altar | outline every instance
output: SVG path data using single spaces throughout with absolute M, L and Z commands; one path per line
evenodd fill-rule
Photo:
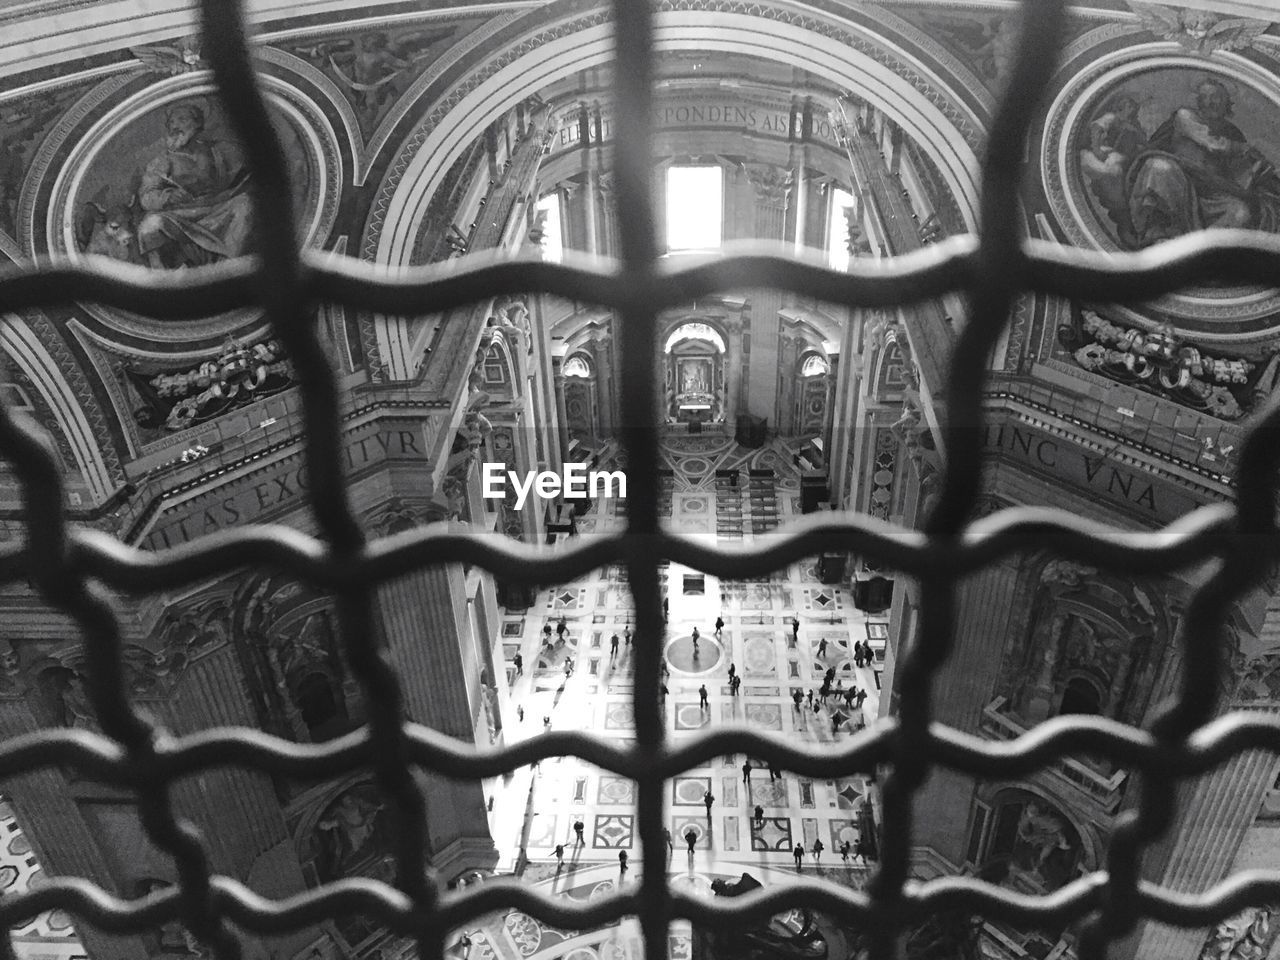
M 724 355 L 721 338 L 706 324 L 688 323 L 678 330 L 669 341 L 664 366 L 667 401 L 667 416 L 676 423 L 707 424 L 724 420 Z

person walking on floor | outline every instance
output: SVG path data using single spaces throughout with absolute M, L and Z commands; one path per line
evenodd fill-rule
M 792 690 L 793 707 L 794 711 L 798 713 L 800 712 L 803 699 L 803 693 L 798 689 Z
M 824 849 L 824 844 L 820 838 L 816 838 L 813 844 L 812 849 L 815 865 L 819 862 L 820 856 Z
M 520 652 L 517 652 L 513 658 L 513 663 L 516 669 L 516 675 L 519 676 L 523 674 L 523 658 Z
M 799 843 L 797 842 L 793 850 L 793 855 L 795 862 L 797 871 L 801 870 L 802 860 L 805 853 L 804 847 Z
M 711 792 L 708 790 L 704 792 L 703 800 L 706 810 L 708 820 L 710 820 L 712 813 L 712 808 L 714 801 L 714 797 Z
M 845 863 L 848 863 L 851 849 L 851 845 L 850 841 L 846 839 L 840 844 L 840 851 L 842 859 Z
M 797 612 L 794 616 L 793 621 L 793 638 L 798 639 L 798 635 L 800 627 L 800 620 Z
M 616 656 L 619 648 L 619 638 L 616 632 L 612 635 L 610 643 L 611 647 L 611 656 Z
M 705 684 L 702 684 L 699 689 L 700 703 L 700 708 L 704 710 L 709 709 L 708 692 Z
M 625 645 L 631 645 L 632 635 L 629 626 L 624 627 L 624 635 Z
M 735 677 L 736 673 L 736 667 L 734 663 L 730 662 L 728 669 L 728 676 L 731 681 Z
M 754 808 L 754 822 L 757 827 L 762 827 L 764 823 L 764 808 L 760 805 L 756 805 Z
M 562 640 L 567 629 L 567 621 L 563 614 L 557 624 L 556 631 L 558 637 Z
M 743 775 L 743 782 L 749 784 L 752 767 L 749 760 L 745 760 L 742 767 Z
M 840 724 L 839 714 L 832 715 L 832 737 L 834 740 L 837 736 Z
M 564 664 L 564 669 L 566 680 L 571 677 L 573 670 L 573 661 L 571 657 L 566 657 Z
M 523 722 L 524 716 L 524 709 L 522 705 L 517 705 L 517 714 L 519 722 Z
M 734 696 L 738 695 L 741 685 L 741 676 L 734 676 L 731 680 L 730 684 L 731 686 L 731 691 Z
M 812 689 L 809 689 L 806 693 L 807 699 L 810 706 L 812 707 L 814 703 L 814 693 Z
M 860 710 L 867 696 L 867 692 L 859 688 L 855 696 L 855 707 Z
M 585 825 L 581 819 L 577 819 L 573 824 L 573 828 L 576 838 L 575 845 L 585 845 L 585 840 L 584 833 Z
M 669 850 L 669 854 L 673 852 L 673 840 L 671 832 L 669 828 L 664 827 L 664 832 L 665 840 Z
M 817 653 L 820 658 L 825 658 L 828 642 L 824 637 L 819 642 L 817 649 Z
M 619 853 L 620 873 L 625 873 L 628 868 L 628 855 L 626 850 L 620 850 Z
M 558 862 L 558 869 L 563 865 L 564 853 L 564 844 L 557 844 L 554 851 L 556 857 Z
M 692 827 L 685 832 L 684 838 L 687 844 L 689 856 L 692 858 L 694 854 L 697 840 L 697 833 Z
M 721 637 L 724 624 L 723 617 L 718 615 L 715 622 L 715 635 L 717 638 Z
M 771 782 L 781 779 L 781 774 L 774 763 L 770 763 L 769 768 L 770 778 Z
M 550 646 L 551 642 L 552 628 L 549 622 L 544 625 L 543 632 L 544 644 Z

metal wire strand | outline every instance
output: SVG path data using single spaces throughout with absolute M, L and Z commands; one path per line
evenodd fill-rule
M 494 910 L 515 907 L 545 922 L 577 930 L 638 915 L 647 960 L 665 958 L 667 925 L 676 916 L 719 930 L 796 905 L 828 911 L 868 930 L 877 959 L 896 956 L 898 932 L 936 911 L 961 910 L 1010 923 L 1055 926 L 1082 919 L 1082 957 L 1094 960 L 1143 917 L 1184 927 L 1209 925 L 1245 906 L 1280 901 L 1280 870 L 1238 874 L 1199 894 L 1175 892 L 1142 880 L 1142 849 L 1173 823 L 1175 786 L 1246 750 L 1280 751 L 1280 717 L 1216 713 L 1209 691 L 1223 674 L 1220 634 L 1228 606 L 1264 577 L 1280 553 L 1274 513 L 1280 450 L 1280 406 L 1271 405 L 1242 447 L 1237 506 L 1206 507 L 1157 532 L 1122 532 L 1045 508 L 1008 510 L 965 526 L 978 484 L 979 454 L 963 437 L 979 425 L 987 358 L 1019 289 L 1137 303 L 1208 278 L 1269 285 L 1280 270 L 1280 237 L 1211 231 L 1116 257 L 1018 238 L 1015 211 L 1020 152 L 1039 96 L 1049 83 L 1063 15 L 1061 0 L 1025 0 L 1015 70 L 994 125 L 984 166 L 981 233 L 840 274 L 757 243 L 717 260 L 678 266 L 658 262 L 650 186 L 654 8 L 645 0 L 613 0 L 620 89 L 617 162 L 622 266 L 570 256 L 565 265 L 472 258 L 465 264 L 383 270 L 370 264 L 298 252 L 287 165 L 253 71 L 240 2 L 200 0 L 206 55 L 254 172 L 260 256 L 174 275 L 95 260 L 78 265 L 39 263 L 0 267 L 0 315 L 82 299 L 175 320 L 243 307 L 262 308 L 298 366 L 317 538 L 276 526 L 241 527 L 165 551 L 143 552 L 102 533 L 70 526 L 54 450 L 23 415 L 0 409 L 0 453 L 15 466 L 24 499 L 26 534 L 20 546 L 0 548 L 0 585 L 28 578 L 51 605 L 73 617 L 85 639 L 92 701 L 104 733 L 50 729 L 0 741 L 0 778 L 61 766 L 137 792 L 147 835 L 177 864 L 179 883 L 140 900 L 122 900 L 84 878 L 64 877 L 0 902 L 0 926 L 13 927 L 55 907 L 109 932 L 136 933 L 179 919 L 226 960 L 239 956 L 234 927 L 258 935 L 285 933 L 341 915 L 364 914 L 417 941 L 421 958 L 441 957 L 446 931 Z M 661 636 L 659 563 L 664 557 L 722 577 L 758 576 L 825 550 L 854 552 L 919 579 L 924 595 L 921 632 L 899 652 L 900 713 L 829 751 L 732 725 L 673 748 L 667 744 L 658 707 L 658 644 L 637 642 L 636 742 L 623 749 L 581 732 L 558 732 L 502 749 L 481 749 L 410 722 L 396 670 L 376 629 L 376 587 L 430 565 L 471 562 L 515 583 L 571 580 L 607 563 L 626 562 L 637 607 L 637 638 Z M 956 291 L 969 295 L 974 314 L 951 358 L 944 443 L 949 460 L 938 503 L 920 532 L 853 515 L 796 524 L 769 546 L 717 551 L 660 530 L 657 516 L 656 314 L 716 290 L 769 286 L 855 307 L 905 305 Z M 339 463 L 338 392 L 307 309 L 320 299 L 386 313 L 438 313 L 497 294 L 543 292 L 599 303 L 618 311 L 624 352 L 622 441 L 629 458 L 632 493 L 627 531 L 557 551 L 422 529 L 367 544 L 351 509 Z M 1216 571 L 1195 595 L 1177 640 L 1187 664 L 1181 686 L 1148 732 L 1099 717 L 1058 717 L 1008 742 L 993 742 L 932 722 L 931 687 L 952 643 L 957 580 L 1034 543 L 1068 558 L 1134 573 L 1165 573 L 1216 559 Z M 137 595 L 191 585 L 250 566 L 270 565 L 334 594 L 343 646 L 369 709 L 366 727 L 328 744 L 295 744 L 256 730 L 226 727 L 173 738 L 138 716 L 125 697 L 119 626 L 103 587 Z M 884 767 L 884 862 L 867 892 L 837 891 L 806 881 L 729 901 L 708 902 L 668 888 L 662 822 L 664 781 L 729 752 L 744 752 L 809 776 L 831 778 Z M 640 887 L 582 904 L 503 881 L 444 897 L 425 864 L 426 813 L 415 770 L 480 779 L 567 754 L 636 781 L 644 876 Z M 1047 896 L 1025 896 L 970 877 L 910 881 L 911 801 L 930 769 L 941 766 L 984 777 L 1025 777 L 1072 752 L 1104 756 L 1140 777 L 1140 805 L 1121 819 L 1104 867 Z M 170 786 L 179 778 L 224 765 L 313 780 L 370 766 L 393 805 L 400 837 L 396 884 L 347 878 L 274 902 L 213 871 L 196 830 L 174 816 Z

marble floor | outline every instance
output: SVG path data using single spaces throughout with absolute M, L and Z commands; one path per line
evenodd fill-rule
M 669 737 L 676 743 L 723 722 L 742 722 L 807 743 L 843 741 L 858 724 L 874 722 L 880 702 L 876 670 L 853 664 L 852 644 L 878 632 L 886 617 L 855 610 L 848 588 L 821 584 L 812 559 L 755 582 L 728 582 L 673 564 L 664 571 L 671 613 L 663 646 L 670 673 L 665 714 Z M 825 882 L 858 887 L 866 880 L 867 866 L 839 855 L 843 840 L 856 841 L 860 805 L 874 801 L 864 777 L 816 781 L 786 772 L 776 781 L 759 765 L 744 783 L 741 754 L 687 771 L 667 784 L 666 824 L 675 840 L 673 881 L 709 891 L 710 879 L 750 873 L 768 885 L 796 876 L 792 847 L 822 838 L 825 848 L 817 865 L 807 852 L 800 871 Z M 542 592 L 528 610 L 504 612 L 501 628 L 509 694 L 500 698 L 507 743 L 539 735 L 548 721 L 552 729 L 583 729 L 617 742 L 632 739 L 633 648 L 624 641 L 634 615 L 623 568 L 611 568 Z M 639 853 L 632 782 L 569 757 L 524 768 L 489 784 L 494 800 L 491 822 L 501 858 L 497 869 L 567 896 L 588 897 L 637 878 Z M 676 531 L 720 543 L 757 543 L 799 510 L 799 481 L 784 448 L 743 449 L 723 436 L 668 438 L 662 450 L 670 475 L 664 484 L 663 511 Z M 638 934 L 627 926 L 569 935 L 513 910 L 473 929 L 470 957 L 562 957 L 573 960 L 638 956 Z M 816 711 L 792 704 L 792 690 L 816 691 L 831 666 L 844 689 L 854 684 L 869 694 L 859 711 L 832 697 Z M 620 529 L 623 502 L 613 501 L 587 515 L 578 527 L 584 534 Z M 671 957 L 691 956 L 687 927 L 672 929 Z M 548 648 L 542 644 L 543 626 L 565 618 L 565 639 Z M 731 694 L 728 670 L 732 662 L 742 682 L 737 697 Z M 738 487 L 714 471 L 741 466 Z M 619 850 L 628 850 L 634 864 L 624 875 L 619 868 Z M 710 694 L 707 709 L 700 706 L 698 690 L 705 683 Z M 558 867 L 553 851 L 559 843 L 565 846 L 565 864 Z M 715 798 L 710 818 L 702 802 L 708 789 Z M 696 835 L 695 851 L 689 857 L 683 837 Z M 712 635 L 717 614 L 726 622 L 720 637 Z M 575 821 L 584 823 L 583 843 L 575 843 Z M 695 625 L 701 634 L 695 659 L 691 635 Z M 756 804 L 765 811 L 762 825 L 752 822 Z M 518 675 L 511 660 L 520 651 L 524 672 Z M 565 679 L 565 658 L 575 660 L 573 675 Z M 792 617 L 800 618 L 799 636 L 793 635 Z M 610 649 L 615 632 L 620 640 L 616 656 Z

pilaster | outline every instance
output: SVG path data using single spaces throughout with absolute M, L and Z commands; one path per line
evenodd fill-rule
M 421 570 L 378 587 L 377 606 L 389 656 L 401 678 L 408 718 L 468 744 L 477 743 L 477 724 L 482 717 L 480 672 L 484 661 L 479 645 L 489 640 L 473 636 L 464 573 L 458 565 Z M 482 787 L 476 782 L 452 781 L 433 773 L 422 778 L 428 812 L 431 863 L 447 878 L 469 869 L 490 868 L 499 857 L 492 841 Z

